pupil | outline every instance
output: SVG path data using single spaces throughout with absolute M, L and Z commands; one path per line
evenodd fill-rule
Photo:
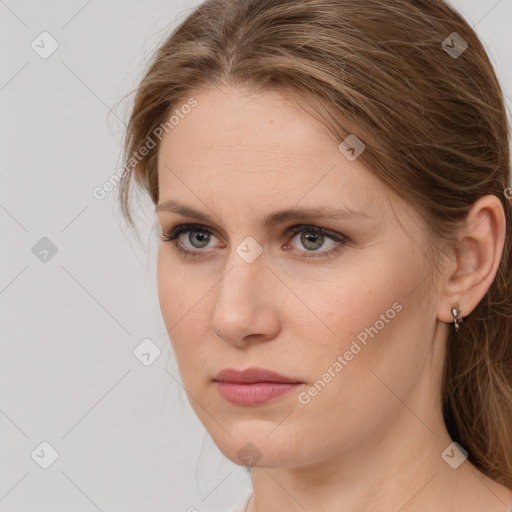
M 323 236 L 322 234 L 314 233 L 310 233 L 310 234 L 302 236 L 302 241 L 305 247 L 310 250 L 317 249 L 321 247 L 322 243 L 318 244 L 318 239 L 320 239 L 320 242 L 323 242 Z M 313 245 L 313 247 L 310 246 L 311 242 Z M 317 246 L 315 248 L 315 244 L 316 242 Z
M 209 237 L 210 236 L 206 234 L 201 232 L 196 231 L 191 233 L 190 232 L 189 239 L 191 241 L 192 245 L 195 245 L 193 239 L 190 237 L 192 237 L 192 233 L 197 233 L 196 238 L 199 239 L 199 244 L 201 244 L 201 242 L 207 242 L 203 245 L 206 245 L 208 241 Z

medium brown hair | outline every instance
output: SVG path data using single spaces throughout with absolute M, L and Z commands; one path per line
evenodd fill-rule
M 440 0 L 207 0 L 189 14 L 155 53 L 138 88 L 126 134 L 124 151 L 125 169 L 119 188 L 123 215 L 133 227 L 129 195 L 134 181 L 157 204 L 159 197 L 157 162 L 159 143 L 154 133 L 193 94 L 211 87 L 225 85 L 278 90 L 293 96 L 334 134 L 340 142 L 353 132 L 367 145 L 360 158 L 367 168 L 408 202 L 424 219 L 433 263 L 438 261 L 442 251 L 456 246 L 462 224 L 473 204 L 481 197 L 492 193 L 503 203 L 507 225 L 505 245 L 497 275 L 484 298 L 466 319 L 456 337 L 453 329 L 448 339 L 442 386 L 444 417 L 450 436 L 469 452 L 469 460 L 488 476 L 512 489 L 512 204 L 505 195 L 510 186 L 509 129 L 502 91 L 489 59 L 477 35 L 460 14 Z M 450 55 L 441 44 L 447 39 L 452 47 L 454 31 L 469 44 L 461 55 Z M 157 146 L 142 158 L 139 150 L 151 137 Z

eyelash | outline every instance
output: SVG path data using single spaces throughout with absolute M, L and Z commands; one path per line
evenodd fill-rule
M 339 245 L 323 251 L 312 251 L 308 253 L 307 251 L 301 251 L 300 259 L 323 258 L 336 254 L 342 246 L 346 246 L 350 243 L 348 238 L 339 234 L 315 226 L 307 225 L 298 225 L 290 227 L 286 232 L 286 237 L 293 236 L 299 233 L 305 232 L 323 235 Z M 215 233 L 200 224 L 183 224 L 177 226 L 169 232 L 160 234 L 161 240 L 165 242 L 171 242 L 173 246 L 180 254 L 183 258 L 195 258 L 205 255 L 206 250 L 198 250 L 194 251 L 183 247 L 178 238 L 183 233 L 197 231 L 203 233 L 210 234 L 215 236 Z M 314 256 L 315 252 L 323 256 Z

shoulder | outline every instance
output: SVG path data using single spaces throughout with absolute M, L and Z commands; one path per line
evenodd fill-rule
M 512 489 L 493 480 L 477 469 L 472 466 L 472 479 L 466 482 L 465 490 L 464 494 L 466 503 L 463 509 L 469 511 L 473 510 L 493 512 L 512 512 Z

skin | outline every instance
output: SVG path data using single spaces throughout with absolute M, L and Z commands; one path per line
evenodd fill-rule
M 465 317 L 472 312 L 492 283 L 503 251 L 506 218 L 499 200 L 492 195 L 480 199 L 470 212 L 462 250 L 447 255 L 440 274 L 427 286 L 432 275 L 425 252 L 425 228 L 414 210 L 358 161 L 351 162 L 338 150 L 339 141 L 290 99 L 276 92 L 253 93 L 233 86 L 191 94 L 199 104 L 163 138 L 159 152 L 159 204 L 174 199 L 214 217 L 209 223 L 168 211 L 157 211 L 158 224 L 164 233 L 183 223 L 197 223 L 202 226 L 179 236 L 183 246 L 201 253 L 197 258 L 183 258 L 171 242 L 161 241 L 158 253 L 158 290 L 161 309 L 191 406 L 221 451 L 236 464 L 243 465 L 236 453 L 250 441 L 260 457 L 252 468 L 253 495 L 247 512 L 294 511 L 336 512 L 375 511 L 505 511 L 512 503 L 512 492 L 484 476 L 467 460 L 454 470 L 440 456 L 451 442 L 441 414 L 440 384 L 445 341 L 453 321 L 450 308 L 458 299 Z M 297 390 L 259 407 L 235 406 L 220 396 L 212 379 L 223 367 L 242 369 L 252 366 L 265 367 L 303 382 Z M 374 324 L 397 302 L 403 307 L 307 404 L 300 403 L 297 393 L 309 390 L 349 347 L 360 333 Z M 365 212 L 366 218 L 288 220 L 268 229 L 263 224 L 264 216 L 287 207 L 348 207 Z M 343 246 L 321 236 L 309 251 L 307 244 L 308 226 L 321 227 L 348 237 L 351 243 Z M 250 264 L 239 256 L 236 248 L 251 235 L 264 251 Z M 204 232 L 205 227 L 213 233 L 205 242 L 188 236 Z M 305 224 L 304 231 L 286 236 L 288 227 Z M 339 247 L 334 255 L 322 256 L 331 247 Z M 317 258 L 299 259 L 299 254 L 313 254 Z

